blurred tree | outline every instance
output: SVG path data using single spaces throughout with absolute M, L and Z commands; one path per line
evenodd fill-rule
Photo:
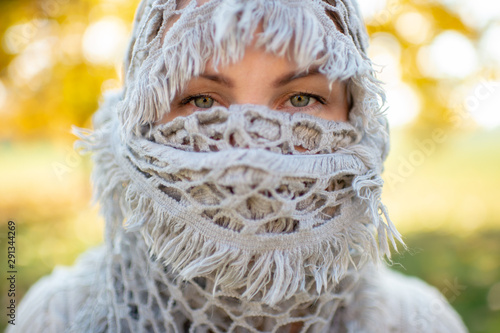
M 33 1 L 4 1 L 0 2 L 3 18 L 0 24 L 0 33 L 2 37 L 2 50 L 0 54 L 0 83 L 7 91 L 7 100 L 0 104 L 0 140 L 37 139 L 47 139 L 72 140 L 69 131 L 71 125 L 88 126 L 88 118 L 97 108 L 99 97 L 105 89 L 119 87 L 121 56 L 112 63 L 95 62 L 87 53 L 104 46 L 92 35 L 89 42 L 83 43 L 90 26 L 111 17 L 125 28 L 119 31 L 124 37 L 129 31 L 137 1 L 92 0 L 80 1 L 54 0 Z M 116 39 L 111 26 L 108 30 L 101 31 L 102 35 Z
M 475 78 L 477 73 L 463 77 L 443 76 L 432 76 L 438 73 L 426 73 L 424 66 L 433 59 L 423 57 L 426 50 L 441 33 L 448 31 L 456 32 L 471 40 L 476 45 L 482 32 L 465 24 L 457 12 L 446 6 L 444 2 L 425 0 L 407 0 L 393 1 L 389 0 L 386 7 L 368 20 L 367 27 L 370 35 L 383 32 L 388 33 L 396 38 L 402 49 L 400 58 L 402 71 L 402 80 L 416 90 L 421 102 L 420 112 L 416 120 L 412 125 L 413 135 L 428 136 L 429 130 L 437 127 L 445 129 L 450 129 L 454 127 L 452 120 L 455 113 L 464 111 L 456 108 L 461 104 L 457 103 L 455 108 L 450 107 L 450 100 L 455 90 L 467 81 Z M 460 53 L 455 55 L 460 58 Z

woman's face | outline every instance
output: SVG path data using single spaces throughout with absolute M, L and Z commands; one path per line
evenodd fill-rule
M 307 113 L 324 119 L 336 121 L 347 121 L 348 117 L 349 105 L 345 83 L 335 82 L 330 86 L 326 76 L 318 72 L 317 68 L 312 68 L 307 72 L 299 72 L 296 64 L 285 57 L 281 57 L 265 52 L 264 48 L 257 48 L 254 44 L 250 44 L 246 49 L 243 57 L 240 61 L 223 66 L 219 66 L 217 71 L 210 60 L 207 64 L 205 71 L 200 75 L 191 79 L 184 90 L 177 94 L 171 104 L 171 111 L 162 118 L 161 123 L 170 121 L 179 116 L 184 116 L 216 106 L 228 107 L 233 104 L 254 104 L 263 105 L 275 110 L 291 113 Z

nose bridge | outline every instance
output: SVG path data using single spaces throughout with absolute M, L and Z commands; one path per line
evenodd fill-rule
M 276 89 L 271 85 L 279 75 L 290 70 L 293 65 L 289 64 L 286 59 L 267 52 L 263 47 L 257 47 L 254 45 L 248 45 L 245 50 L 244 56 L 238 63 L 228 67 L 228 69 L 235 82 L 234 99 L 233 103 L 238 104 L 252 104 L 263 105 L 271 107 L 272 99 Z
M 260 87 L 254 87 L 249 89 L 242 89 L 238 94 L 235 99 L 234 104 L 247 104 L 262 105 L 270 107 L 270 103 L 268 95 L 268 89 L 262 89 L 261 87 L 264 87 L 264 84 L 260 84 Z
M 272 91 L 269 86 L 270 77 L 269 79 L 265 66 L 260 66 L 258 65 L 248 70 L 239 78 L 235 93 L 235 97 L 234 104 L 251 104 L 264 105 L 270 107 L 271 92 Z

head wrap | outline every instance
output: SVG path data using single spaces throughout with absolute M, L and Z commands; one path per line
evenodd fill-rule
M 380 109 L 384 96 L 366 54 L 367 36 L 359 11 L 353 1 L 287 0 L 213 0 L 199 6 L 194 0 L 181 9 L 174 0 L 144 0 L 140 4 L 126 62 L 126 77 L 123 91 L 108 94 L 94 118 L 95 132 L 79 131 L 82 147 L 93 152 L 95 192 L 106 220 L 106 255 L 104 282 L 106 286 L 92 312 L 82 317 L 75 326 L 85 327 L 94 332 L 183 332 L 278 332 L 298 321 L 304 331 L 329 331 L 341 323 L 342 306 L 352 292 L 366 263 L 378 262 L 383 255 L 390 256 L 388 243 L 401 239 L 380 201 L 383 163 L 388 151 L 387 122 Z M 238 61 L 255 36 L 255 45 L 275 54 L 293 59 L 301 71 L 314 66 L 331 81 L 346 81 L 353 100 L 348 122 L 334 122 L 303 114 L 288 114 L 257 105 L 233 105 L 228 108 L 216 107 L 162 124 L 157 123 L 169 111 L 172 98 L 194 77 L 202 73 L 209 59 L 216 66 Z M 260 23 L 263 32 L 254 34 Z

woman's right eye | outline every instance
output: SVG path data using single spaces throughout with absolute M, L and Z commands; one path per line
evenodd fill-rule
M 305 107 L 309 105 L 311 101 L 312 97 L 304 94 L 299 94 L 291 97 L 289 101 L 290 101 L 291 105 L 295 107 Z
M 214 99 L 208 96 L 195 96 L 197 97 L 193 97 L 190 102 L 195 106 L 199 108 L 210 108 L 212 107 L 214 103 Z

